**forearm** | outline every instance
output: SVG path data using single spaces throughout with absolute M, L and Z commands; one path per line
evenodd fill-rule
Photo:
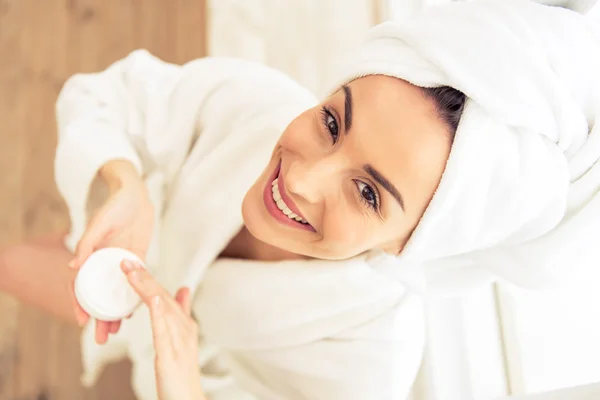
M 144 127 L 148 118 L 146 106 L 149 102 L 161 104 L 163 97 L 149 93 L 149 87 L 156 88 L 168 98 L 169 89 L 178 74 L 177 68 L 163 63 L 144 52 L 138 51 L 115 63 L 105 70 L 97 73 L 78 74 L 70 78 L 62 89 L 56 105 L 58 140 L 55 164 L 55 171 L 58 188 L 69 206 L 83 207 L 86 203 L 90 185 L 99 174 L 112 187 L 120 187 L 122 184 L 141 181 L 141 175 L 146 172 L 139 150 L 131 141 L 130 132 L 139 128 L 140 134 L 138 138 L 144 144 L 150 134 Z M 129 164 L 135 166 L 137 175 L 129 168 Z

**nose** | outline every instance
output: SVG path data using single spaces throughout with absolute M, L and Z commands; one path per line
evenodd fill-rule
M 310 203 L 317 203 L 323 199 L 329 189 L 335 186 L 335 177 L 340 168 L 339 164 L 331 157 L 326 157 L 316 161 L 296 160 L 291 163 L 287 172 L 284 178 L 285 187 L 289 193 L 301 198 Z

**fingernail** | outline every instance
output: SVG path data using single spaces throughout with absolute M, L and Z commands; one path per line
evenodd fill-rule
M 158 310 L 160 309 L 161 305 L 161 300 L 159 296 L 155 296 L 152 301 L 153 304 L 155 309 Z
M 140 277 L 138 272 L 136 271 L 132 271 L 130 275 L 132 280 L 137 282 L 138 280 L 139 282 Z
M 122 263 L 126 271 L 131 271 L 135 268 L 134 267 L 132 262 L 128 260 L 124 260 Z

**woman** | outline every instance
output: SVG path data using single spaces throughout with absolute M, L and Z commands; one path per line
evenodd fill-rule
M 153 277 L 126 263 L 123 268 L 150 308 L 140 308 L 127 322 L 86 324 L 89 317 L 77 306 L 76 321 L 85 325 L 84 346 L 85 381 L 92 384 L 103 364 L 127 354 L 134 361 L 133 386 L 140 398 L 281 399 L 393 399 L 406 397 L 418 369 L 424 340 L 422 295 L 465 289 L 499 277 L 524 286 L 540 286 L 572 275 L 572 263 L 599 259 L 595 249 L 600 202 L 595 194 L 600 186 L 600 134 L 595 122 L 600 113 L 600 42 L 585 18 L 572 12 L 521 1 L 460 2 L 429 9 L 411 21 L 384 24 L 373 29 L 365 42 L 343 67 L 329 95 L 322 103 L 286 77 L 265 67 L 238 60 L 207 58 L 178 67 L 138 51 L 101 73 L 76 76 L 67 83 L 58 101 L 59 141 L 56 164 L 57 183 L 70 208 L 72 228 L 65 245 L 50 242 L 27 244 L 3 251 L 1 258 L 2 289 L 73 320 L 66 282 L 73 281 L 77 269 L 95 249 L 108 246 L 126 247 L 145 257 Z M 88 223 L 86 213 L 104 185 L 108 196 Z M 199 340 L 187 314 L 190 307 L 199 326 Z M 156 353 L 158 381 L 152 380 Z

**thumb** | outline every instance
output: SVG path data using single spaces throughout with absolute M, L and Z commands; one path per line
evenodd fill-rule
M 190 289 L 186 287 L 183 287 L 178 290 L 176 294 L 175 299 L 177 302 L 181 307 L 186 316 L 190 316 L 191 314 L 191 294 Z
M 73 269 L 79 269 L 85 261 L 95 250 L 106 234 L 106 230 L 97 220 L 93 220 L 84 233 L 76 247 L 74 259 L 68 265 Z

